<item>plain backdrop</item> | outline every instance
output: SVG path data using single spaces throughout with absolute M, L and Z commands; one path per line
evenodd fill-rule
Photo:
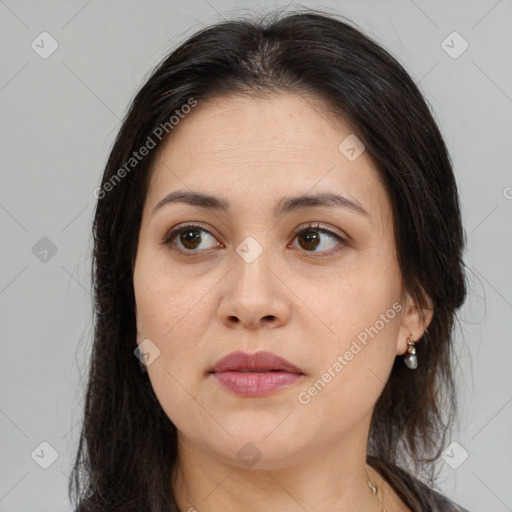
M 188 35 L 216 21 L 253 12 L 263 12 L 286 4 L 264 1 L 247 3 L 230 0 L 144 1 L 110 0 L 45 1 L 1 0 L 0 5 L 0 66 L 1 152 L 0 221 L 1 238 L 0 297 L 2 340 L 0 383 L 0 512 L 69 512 L 67 481 L 77 443 L 82 406 L 86 365 L 91 343 L 91 306 L 90 283 L 91 228 L 94 198 L 110 148 L 130 101 L 156 64 Z M 512 511 L 512 380 L 511 361 L 512 273 L 510 267 L 512 243 L 512 54 L 512 1 L 335 0 L 323 3 L 303 2 L 303 6 L 330 10 L 348 17 L 395 55 L 419 85 L 431 106 L 449 148 L 458 182 L 468 243 L 465 258 L 469 271 L 470 294 L 457 323 L 457 377 L 461 407 L 460 427 L 451 434 L 452 445 L 441 464 L 440 490 L 471 511 Z

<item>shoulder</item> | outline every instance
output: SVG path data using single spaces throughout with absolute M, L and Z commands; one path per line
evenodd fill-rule
M 399 496 L 406 505 L 414 512 L 469 512 L 468 510 L 455 503 L 441 493 L 431 488 L 398 466 L 388 464 L 369 456 L 368 462 L 372 467 L 378 471 Z

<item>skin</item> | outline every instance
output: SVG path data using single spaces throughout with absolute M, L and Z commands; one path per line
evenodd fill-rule
M 379 510 L 378 500 L 369 492 L 366 475 L 383 488 L 386 510 L 408 510 L 378 473 L 364 464 L 372 411 L 390 373 L 395 357 L 406 352 L 408 335 L 419 340 L 432 317 L 432 310 L 425 310 L 425 323 L 403 287 L 395 250 L 391 206 L 367 151 L 351 162 L 337 147 L 353 131 L 346 122 L 330 113 L 318 98 L 285 93 L 264 98 L 231 96 L 200 103 L 171 133 L 153 167 L 143 212 L 134 276 L 138 344 L 148 338 L 161 353 L 147 367 L 151 384 L 164 411 L 178 429 L 179 464 L 170 479 L 179 505 L 183 511 L 226 511 Z M 265 397 L 247 398 L 228 392 L 207 372 L 216 361 L 235 350 L 273 352 L 300 367 L 305 375 L 292 386 Z M 310 207 L 276 218 L 271 214 L 275 203 L 283 197 L 326 191 L 342 194 L 357 201 L 368 213 L 367 217 L 339 207 Z M 389 311 L 396 302 L 402 309 L 393 316 L 318 394 L 305 404 L 298 400 L 299 393 L 307 391 L 349 348 L 358 335 Z M 177 203 L 152 211 L 163 197 L 174 190 L 199 191 L 229 200 L 230 214 Z M 178 236 L 169 247 L 161 243 L 171 228 L 186 222 L 201 222 L 200 247 L 182 244 Z M 319 246 L 311 249 L 293 230 L 314 221 L 346 239 L 346 243 L 321 232 Z M 264 251 L 250 264 L 235 251 L 247 236 L 252 236 Z M 238 458 L 237 452 L 250 441 L 262 456 L 251 468 Z

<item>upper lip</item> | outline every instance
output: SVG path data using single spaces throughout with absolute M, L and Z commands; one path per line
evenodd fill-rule
M 302 370 L 285 359 L 273 353 L 263 351 L 252 353 L 237 351 L 231 353 L 217 361 L 211 369 L 209 373 L 213 373 L 229 371 L 244 371 L 242 370 L 266 371 L 275 370 L 293 373 L 303 374 Z

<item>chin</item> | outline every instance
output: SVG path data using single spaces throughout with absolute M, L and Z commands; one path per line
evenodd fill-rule
M 236 425 L 230 424 L 225 424 L 226 429 L 232 437 L 225 433 L 219 434 L 214 438 L 207 438 L 207 433 L 202 436 L 196 431 L 192 441 L 207 451 L 225 464 L 254 471 L 261 470 L 277 470 L 287 468 L 303 459 L 308 444 L 307 439 L 303 437 L 304 433 L 299 427 L 295 434 L 289 428 L 280 430 L 280 427 L 275 428 L 284 417 L 280 417 L 278 421 L 275 421 L 272 428 L 262 422 L 256 423 L 252 418 L 245 421 L 241 420 Z M 314 439 L 311 439 L 311 444 L 314 444 Z M 300 432 L 302 437 L 296 435 Z

